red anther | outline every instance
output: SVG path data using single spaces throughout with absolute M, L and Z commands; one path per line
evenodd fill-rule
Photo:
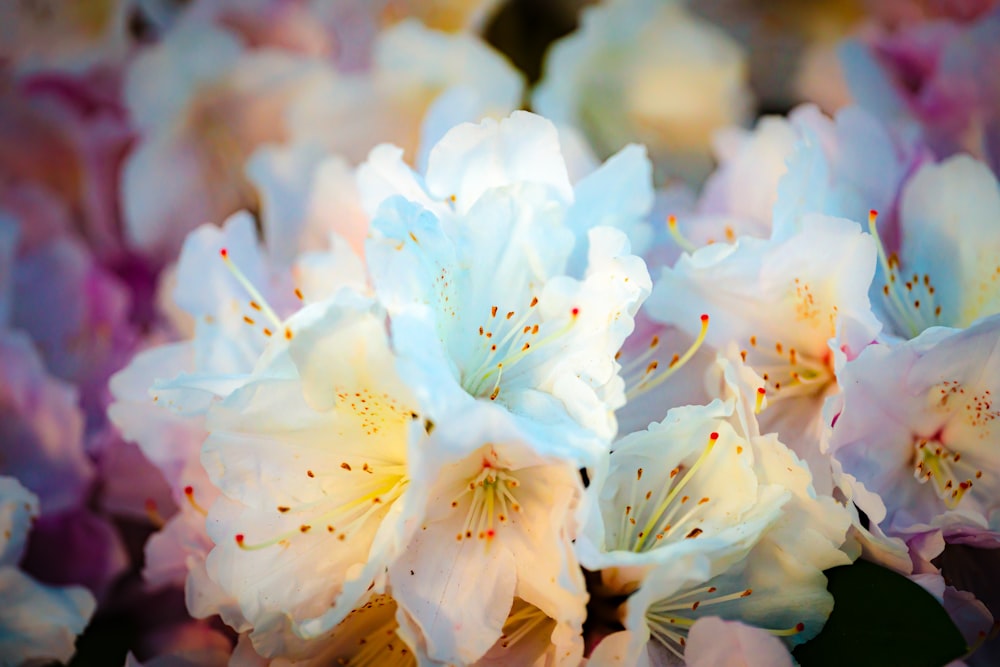
M 700 317 L 700 319 L 703 323 L 708 321 L 709 319 L 709 315 L 707 314 L 702 314 Z
M 221 257 L 225 259 L 228 258 L 228 250 L 225 248 L 221 248 L 220 253 Z
M 235 536 L 235 540 L 238 545 L 242 546 L 246 537 L 242 534 L 236 534 Z
M 757 393 L 761 395 L 765 395 L 766 393 L 766 389 L 763 387 L 761 387 L 757 389 Z
M 574 307 L 571 311 L 571 315 L 575 317 L 579 315 L 580 310 L 578 307 Z
M 184 488 L 184 492 L 187 496 L 191 496 L 195 493 L 194 492 L 193 486 L 188 485 Z
M 805 628 L 804 623 L 800 622 L 795 626 L 796 632 L 800 632 L 804 631 Z
M 716 440 L 720 437 L 718 432 L 712 432 L 710 435 L 710 439 L 712 440 Z

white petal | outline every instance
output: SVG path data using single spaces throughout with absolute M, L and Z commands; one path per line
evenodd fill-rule
M 573 195 L 560 147 L 558 133 L 550 121 L 527 112 L 516 111 L 509 117 L 499 122 L 487 119 L 478 125 L 466 124 L 453 128 L 432 150 L 428 159 L 427 184 L 429 193 L 442 200 L 455 196 L 456 211 L 466 213 L 486 190 L 525 181 L 543 184 L 552 189 L 552 194 L 566 202 L 572 201 Z
M 716 617 L 705 617 L 697 621 L 691 628 L 685 650 L 685 659 L 688 667 L 792 667 L 793 662 L 788 650 L 778 639 L 759 629 L 734 621 L 725 621 Z
M 96 604 L 93 596 L 83 587 L 53 587 L 42 585 L 13 567 L 1 567 L 0 572 L 0 594 L 5 602 L 0 608 L 0 654 L 16 665 L 36 659 L 67 662 L 74 653 L 76 636 L 82 633 L 94 611 Z

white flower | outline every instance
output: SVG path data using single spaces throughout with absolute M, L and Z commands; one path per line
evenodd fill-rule
M 740 378 L 753 375 L 720 359 L 718 371 L 724 398 L 707 406 L 672 409 L 665 422 L 623 439 L 612 454 L 608 481 L 597 484 L 605 532 L 601 543 L 599 526 L 588 525 L 586 538 L 577 540 L 583 565 L 602 568 L 603 583 L 611 592 L 632 593 L 625 605 L 624 623 L 627 633 L 595 651 L 595 659 L 622 658 L 625 664 L 665 651 L 681 656 L 688 631 L 699 618 L 715 616 L 747 622 L 797 644 L 817 633 L 832 605 L 822 570 L 851 561 L 840 549 L 851 519 L 845 508 L 829 497 L 817 497 L 808 468 L 773 435 L 760 436 L 755 414 L 759 392 L 749 391 Z
M 818 451 L 823 426 L 822 409 L 824 397 L 838 389 L 835 379 L 836 354 L 854 355 L 873 340 L 881 327 L 869 307 L 868 290 L 875 268 L 875 242 L 855 222 L 811 214 L 803 219 L 801 229 L 784 240 L 739 239 L 736 244 L 713 244 L 681 257 L 674 267 L 665 269 L 646 307 L 652 317 L 693 333 L 700 312 L 711 316 L 705 343 L 724 352 L 730 345 L 765 382 L 769 406 L 761 416 L 764 431 L 776 431 L 783 441 L 813 466 L 819 488 L 831 492 L 829 463 Z M 836 349 L 829 342 L 836 337 Z
M 712 133 L 718 128 L 746 121 L 753 101 L 746 80 L 745 56 L 738 44 L 716 27 L 693 16 L 680 3 L 657 0 L 615 0 L 590 7 L 582 12 L 580 30 L 555 43 L 546 58 L 544 75 L 533 97 L 533 106 L 540 114 L 583 130 L 600 155 L 608 156 L 632 140 L 648 145 L 660 177 L 678 175 L 696 183 L 705 177 L 711 168 L 710 145 Z
M 616 229 L 595 225 L 606 221 L 574 213 L 573 198 L 554 126 L 538 117 L 519 111 L 504 121 L 458 126 L 432 152 L 426 180 L 408 171 L 387 146 L 376 150 L 363 180 L 370 201 L 383 203 L 373 222 L 367 257 L 375 289 L 391 315 L 394 346 L 401 358 L 401 374 L 412 385 L 430 417 L 439 422 L 451 411 L 465 409 L 473 400 L 496 401 L 524 419 L 525 427 L 553 438 L 584 458 L 603 448 L 615 432 L 614 409 L 624 404 L 624 391 L 614 356 L 633 326 L 631 319 L 650 287 L 642 259 L 631 255 L 627 239 Z M 589 248 L 584 265 L 575 272 L 570 254 L 587 239 Z M 627 177 L 619 187 L 631 192 L 635 187 Z M 387 198 L 396 191 L 411 199 Z
M 235 599 L 211 580 L 205 569 L 205 559 L 212 545 L 205 528 L 205 515 L 219 493 L 200 463 L 200 449 L 206 436 L 205 413 L 211 405 L 248 381 L 269 340 L 287 341 L 288 332 L 282 317 L 344 285 L 360 280 L 357 275 L 342 271 L 336 244 L 331 252 L 307 255 L 292 268 L 271 262 L 258 242 L 253 218 L 241 212 L 229 218 L 221 229 L 207 224 L 188 235 L 177 269 L 174 298 L 180 312 L 193 319 L 193 339 L 144 350 L 113 378 L 110 387 L 115 399 L 108 414 L 125 438 L 137 442 L 145 456 L 163 473 L 180 511 L 147 542 L 144 578 L 151 584 L 184 583 L 189 613 L 200 619 L 218 613 L 235 628 L 247 626 Z M 326 264 L 337 265 L 339 273 L 326 270 Z
M 717 400 L 707 406 L 690 406 L 672 409 L 664 420 L 618 441 L 610 457 L 606 479 L 597 478 L 588 490 L 598 508 L 576 545 L 584 567 L 605 571 L 605 583 L 620 592 L 630 592 L 652 564 L 674 557 L 673 553 L 693 549 L 721 555 L 738 550 L 740 544 L 753 543 L 774 519 L 789 495 L 780 487 L 760 483 L 754 465 L 754 455 L 749 440 L 730 425 L 734 410 L 734 403 Z
M 250 157 L 246 166 L 247 176 L 259 193 L 262 229 L 269 256 L 281 265 L 290 265 L 300 253 L 347 246 L 339 251 L 342 266 L 362 277 L 364 273 L 360 258 L 364 251 L 364 241 L 368 234 L 369 217 L 361 206 L 354 169 L 343 157 L 329 154 L 325 148 L 310 141 L 292 144 L 260 146 Z
M 96 603 L 90 592 L 79 586 L 56 587 L 40 584 L 17 567 L 23 555 L 31 521 L 39 515 L 38 498 L 12 477 L 0 477 L 0 597 L 4 602 L 0 607 L 0 660 L 6 665 L 17 665 L 37 661 L 45 662 L 53 660 L 67 663 L 74 653 L 76 636 L 82 633 L 94 611 Z
M 202 449 L 202 461 L 212 481 L 224 494 L 209 511 L 208 531 L 216 545 L 208 558 L 208 575 L 237 600 L 252 628 L 255 647 L 265 656 L 281 656 L 297 651 L 300 640 L 283 626 L 308 626 L 307 635 L 315 637 L 335 627 L 383 572 L 398 550 L 400 501 L 410 482 L 406 453 L 411 439 L 423 433 L 423 422 L 416 417 L 414 400 L 395 372 L 380 310 L 371 302 L 346 290 L 327 302 L 308 306 L 285 322 L 292 337 L 276 339 L 248 383 L 211 409 L 205 426 L 210 434 Z
M 842 369 L 843 406 L 834 426 L 830 447 L 833 456 L 864 491 L 878 493 L 885 505 L 872 512 L 887 534 L 906 538 L 922 532 L 943 532 L 946 538 L 977 535 L 994 536 L 1000 533 L 1000 486 L 1000 455 L 995 444 L 997 409 L 993 407 L 993 390 L 1000 392 L 996 367 L 1000 316 L 991 316 L 964 330 L 932 327 L 910 341 L 893 345 L 872 345 Z M 863 496 L 855 500 L 866 513 L 870 505 Z
M 536 635 L 547 630 L 550 640 L 569 648 L 570 655 L 554 655 L 555 664 L 578 664 L 583 649 L 581 634 L 586 598 L 582 574 L 570 546 L 575 533 L 575 513 L 584 488 L 576 464 L 542 443 L 530 441 L 505 411 L 492 404 L 478 404 L 436 425 L 429 439 L 413 451 L 411 496 L 407 508 L 413 535 L 388 572 L 394 596 L 406 613 L 400 620 L 409 637 L 424 637 L 430 658 L 467 665 L 486 655 L 505 631 L 511 634 L 508 643 L 521 638 L 518 632 Z M 511 622 L 510 613 L 524 617 Z M 523 608 L 523 602 L 538 609 Z

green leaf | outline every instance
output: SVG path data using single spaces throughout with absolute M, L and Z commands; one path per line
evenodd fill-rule
M 828 588 L 835 600 L 833 612 L 821 633 L 810 641 L 797 647 L 792 653 L 802 667 L 841 667 L 848 664 L 854 667 L 905 665 L 909 667 L 940 667 L 961 656 L 967 651 L 966 642 L 940 603 L 922 588 L 902 575 L 866 561 L 858 561 L 851 565 L 833 568 L 825 572 L 828 579 Z

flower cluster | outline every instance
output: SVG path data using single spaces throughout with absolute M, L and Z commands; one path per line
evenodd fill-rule
M 871 13 L 839 42 L 840 67 L 821 63 L 828 46 L 817 39 L 797 80 L 816 100 L 751 122 L 755 96 L 770 102 L 775 91 L 753 86 L 755 37 L 742 43 L 680 0 L 607 0 L 580 13 L 580 28 L 552 44 L 535 87 L 485 38 L 517 10 L 493 1 L 114 0 L 69 7 L 27 2 L 0 7 L 0 586 L 0 666 L 76 660 L 133 665 L 806 665 L 841 603 L 829 574 L 866 560 L 891 573 L 939 617 L 927 631 L 959 635 L 958 660 L 991 665 L 1000 594 L 967 558 L 988 559 L 1000 549 L 1000 330 L 1000 94 L 992 73 L 1000 13 L 990 4 L 872 2 Z M 111 650 L 98 647 L 103 632 L 123 637 Z M 838 81 L 816 82 L 823 67 L 836 69 Z

